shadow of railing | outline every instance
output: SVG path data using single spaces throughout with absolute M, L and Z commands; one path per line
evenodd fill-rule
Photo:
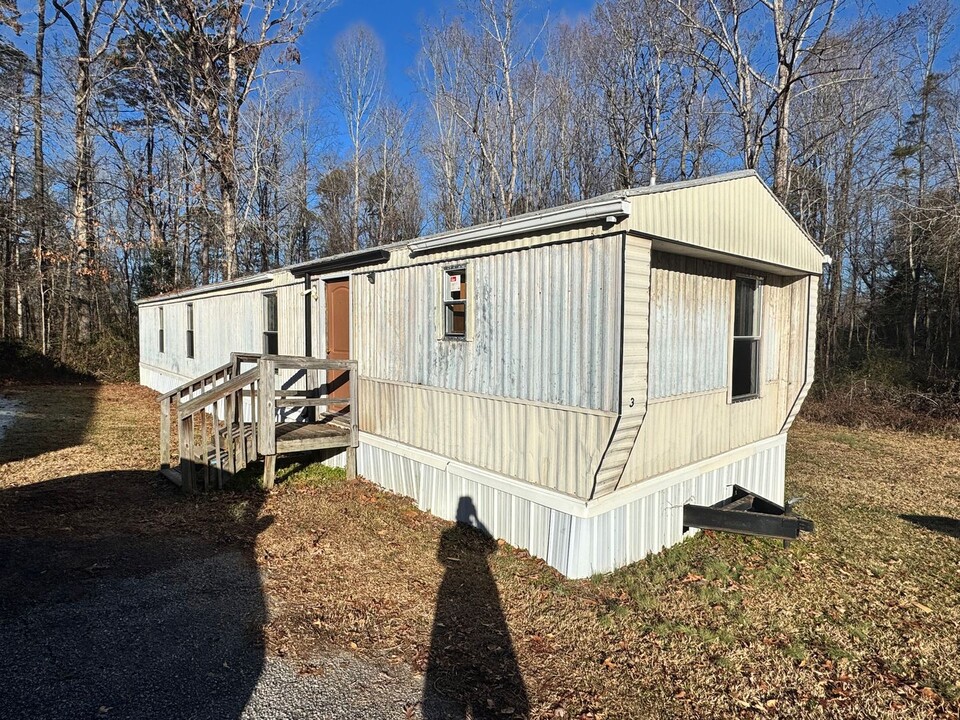
M 530 712 L 529 701 L 502 606 L 499 593 L 488 563 L 488 556 L 496 552 L 497 544 L 478 518 L 472 498 L 462 497 L 459 502 L 456 525 L 442 532 L 438 552 L 438 561 L 447 567 L 438 592 L 424 687 L 423 714 L 425 720 L 480 718 L 527 718 Z
M 77 475 L 0 491 L 0 675 L 0 714 L 6 717 L 50 719 L 88 717 L 155 719 L 200 718 L 231 720 L 241 716 L 264 666 L 265 600 L 254 556 L 255 539 L 272 520 L 258 518 L 262 495 L 249 492 L 202 503 L 186 500 L 147 471 L 116 471 Z

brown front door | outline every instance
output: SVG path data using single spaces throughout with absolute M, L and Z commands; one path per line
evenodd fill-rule
M 332 280 L 325 283 L 326 303 L 326 358 L 334 360 L 350 360 L 350 302 L 349 279 Z M 329 371 L 327 377 L 327 392 L 330 397 L 349 397 L 351 392 L 346 371 L 337 372 Z M 344 408 L 333 406 L 330 408 L 335 411 Z

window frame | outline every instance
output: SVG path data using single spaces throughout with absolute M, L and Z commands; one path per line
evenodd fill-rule
M 264 355 L 279 354 L 279 311 L 278 296 L 276 291 L 262 292 L 262 350 Z M 268 309 L 269 302 L 272 298 L 273 302 L 273 307 L 275 314 L 275 330 L 269 330 L 270 320 Z M 274 336 L 275 349 L 274 353 L 269 352 L 268 336 Z
M 739 272 L 733 278 L 729 352 L 728 379 L 728 402 L 732 404 L 761 398 L 762 393 L 761 371 L 763 338 L 764 279 L 761 275 Z M 736 360 L 736 351 L 737 341 L 752 343 L 755 360 L 753 369 L 752 392 L 734 396 L 734 367 Z M 754 301 L 752 331 L 752 335 L 736 335 L 738 289 L 739 280 L 746 280 L 754 283 Z
M 158 346 L 159 354 L 165 354 L 165 335 L 164 312 L 164 307 L 160 306 L 158 309 Z
M 441 268 L 441 296 L 439 326 L 441 339 L 452 341 L 468 341 L 471 336 L 471 301 L 470 292 L 472 272 L 467 264 L 453 265 Z M 456 305 L 463 305 L 463 333 L 451 332 L 447 314 L 453 312 L 452 307 Z M 461 287 L 465 286 L 461 298 L 451 298 L 449 278 L 456 274 L 462 274 Z
M 195 359 L 195 332 L 194 309 L 194 304 L 191 302 L 185 304 L 186 312 L 186 357 L 190 359 Z

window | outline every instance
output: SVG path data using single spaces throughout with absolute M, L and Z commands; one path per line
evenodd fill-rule
M 194 321 L 193 304 L 189 302 L 186 306 L 186 354 L 187 358 L 194 358 Z
M 276 293 L 268 293 L 263 295 L 264 303 L 264 317 L 263 350 L 263 354 L 275 355 L 279 354 L 278 335 L 278 316 L 277 297 Z
M 759 351 L 761 316 L 761 282 L 758 278 L 738 276 L 735 281 L 734 328 L 731 380 L 731 400 L 752 398 L 759 394 Z
M 161 306 L 158 310 L 158 341 L 159 353 L 163 354 L 165 350 L 164 339 L 164 310 Z
M 467 277 L 465 268 L 448 269 L 444 273 L 445 286 L 444 291 L 444 337 L 466 339 L 467 329 L 466 315 L 467 311 Z

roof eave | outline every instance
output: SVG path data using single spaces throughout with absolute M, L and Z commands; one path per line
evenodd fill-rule
M 545 211 L 537 214 L 505 219 L 496 223 L 449 232 L 437 237 L 409 243 L 411 255 L 417 255 L 440 251 L 477 243 L 595 221 L 604 222 L 618 222 L 631 214 L 631 203 L 622 197 L 604 199 L 571 207 Z
M 296 277 L 303 277 L 309 275 L 319 275 L 342 271 L 350 270 L 362 267 L 381 264 L 387 261 L 390 256 L 390 252 L 382 248 L 373 248 L 368 250 L 360 251 L 304 263 L 288 267 L 287 270 Z
M 277 270 L 252 276 L 213 284 L 203 285 L 176 292 L 139 299 L 134 303 L 138 306 L 147 305 L 178 300 L 200 295 L 266 283 L 272 280 Z

